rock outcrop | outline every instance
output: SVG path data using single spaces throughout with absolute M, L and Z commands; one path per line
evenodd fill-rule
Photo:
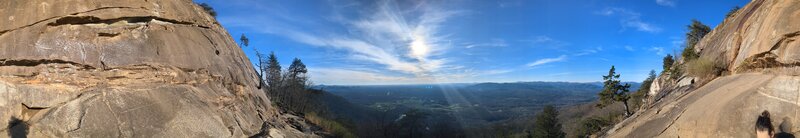
M 318 137 L 311 132 L 301 132 L 310 126 L 304 124 L 301 118 L 281 113 L 271 105 L 269 99 L 260 88 L 258 77 L 246 56 L 227 32 L 213 18 L 190 0 L 91 0 L 0 0 L 0 127 L 0 137 L 23 134 L 35 137 L 245 137 L 256 136 L 279 137 Z
M 754 0 L 735 13 L 702 39 L 694 50 L 699 51 L 701 58 L 712 59 L 722 70 L 722 76 L 716 78 L 707 83 L 680 85 L 680 80 L 669 80 L 669 75 L 678 75 L 685 76 L 685 74 L 662 74 L 653 85 L 655 89 L 649 93 L 651 103 L 644 109 L 617 125 L 606 133 L 608 137 L 755 137 L 754 127 L 757 116 L 764 110 L 771 112 L 774 126 L 786 134 L 800 134 L 800 92 L 800 42 L 796 41 L 800 35 L 800 0 Z

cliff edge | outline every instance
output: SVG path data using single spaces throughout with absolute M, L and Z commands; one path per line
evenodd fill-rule
M 229 34 L 213 18 L 190 0 L 145 0 L 141 1 L 121 0 L 0 0 L 0 127 L 0 137 L 21 134 L 36 137 L 248 137 L 253 136 L 276 137 L 317 137 L 301 118 L 279 112 L 260 88 L 259 81 L 250 61 Z

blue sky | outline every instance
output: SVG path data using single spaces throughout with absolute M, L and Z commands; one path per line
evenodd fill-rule
M 395 1 L 379 0 L 227 0 L 223 1 L 195 0 L 210 4 L 218 13 L 217 19 L 237 41 L 242 33 L 250 38 L 250 46 L 243 48 L 251 61 L 256 61 L 254 49 L 266 53 L 274 51 L 285 68 L 293 58 L 300 58 L 307 66 L 314 84 L 337 85 L 368 84 L 404 84 L 474 82 L 560 81 L 583 82 L 600 81 L 611 65 L 615 65 L 624 81 L 642 81 L 650 70 L 660 71 L 662 56 L 680 50 L 687 24 L 693 19 L 697 19 L 713 28 L 723 20 L 725 15 L 732 7 L 745 5 L 750 0 L 500 0 L 399 0 Z

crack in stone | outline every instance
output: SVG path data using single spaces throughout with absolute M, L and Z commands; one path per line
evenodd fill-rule
M 773 52 L 787 45 L 794 40 L 795 37 L 800 36 L 800 31 L 785 34 L 771 47 L 769 51 L 762 52 L 754 55 L 750 57 L 744 59 L 743 63 L 738 67 L 736 68 L 737 72 L 742 72 L 754 69 L 761 68 L 765 68 L 788 67 L 795 67 L 800 66 L 800 62 L 785 63 L 778 61 L 778 55 Z
M 65 15 L 60 16 L 56 16 L 48 18 L 34 22 L 34 23 L 22 26 L 7 30 L 4 30 L 0 31 L 0 36 L 1 36 L 8 32 L 18 30 L 20 29 L 29 27 L 46 21 L 66 16 L 67 15 Z M 85 11 L 77 12 L 69 14 L 68 15 L 76 15 L 100 10 L 109 9 L 140 9 L 149 10 L 145 8 L 121 7 L 102 7 L 100 8 L 94 9 Z
M 101 19 L 97 17 L 91 16 L 74 16 L 77 15 L 101 10 L 110 9 L 137 9 L 150 10 L 145 8 L 123 7 L 104 7 L 85 11 L 72 13 L 67 15 L 60 16 L 56 16 L 37 21 L 31 24 L 26 25 L 19 27 L 7 30 L 0 30 L 0 36 L 1 36 L 9 32 L 29 27 L 54 19 L 57 21 L 46 24 L 52 26 L 71 24 L 74 25 L 98 23 L 109 24 L 124 20 L 130 22 L 128 23 L 135 22 L 139 23 L 144 22 L 157 21 L 169 23 L 173 24 L 186 25 L 207 29 L 211 28 L 208 26 L 200 25 L 193 22 L 177 20 L 154 16 L 141 16 L 123 17 L 108 19 Z
M 187 25 L 208 29 L 211 27 L 196 24 L 196 23 L 165 18 L 154 16 L 137 16 L 123 17 L 107 19 L 103 19 L 93 16 L 68 16 L 59 18 L 55 21 L 47 24 L 49 26 L 72 25 L 98 24 L 111 24 L 122 21 L 125 21 L 129 23 L 146 23 L 156 21 L 164 22 L 172 24 Z
M 22 66 L 31 67 L 40 65 L 45 64 L 68 64 L 80 67 L 85 70 L 97 69 L 95 67 L 88 65 L 66 60 L 56 59 L 0 59 L 0 66 Z

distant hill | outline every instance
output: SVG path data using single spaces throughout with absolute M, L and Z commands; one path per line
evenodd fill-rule
M 554 105 L 560 107 L 588 103 L 596 100 L 597 94 L 602 88 L 602 83 L 597 82 L 585 83 L 563 82 L 514 82 L 512 83 L 487 83 L 453 84 L 407 85 L 376 85 L 354 86 L 315 86 L 320 89 L 342 97 L 355 104 L 373 108 L 408 109 L 412 108 L 419 109 L 431 113 L 434 117 L 454 117 L 459 120 L 458 125 L 478 128 L 484 128 L 496 124 L 503 124 L 513 120 L 517 121 L 531 118 L 545 105 Z M 632 83 L 631 91 L 638 89 L 640 83 Z M 399 116 L 402 111 L 395 111 L 394 116 Z

